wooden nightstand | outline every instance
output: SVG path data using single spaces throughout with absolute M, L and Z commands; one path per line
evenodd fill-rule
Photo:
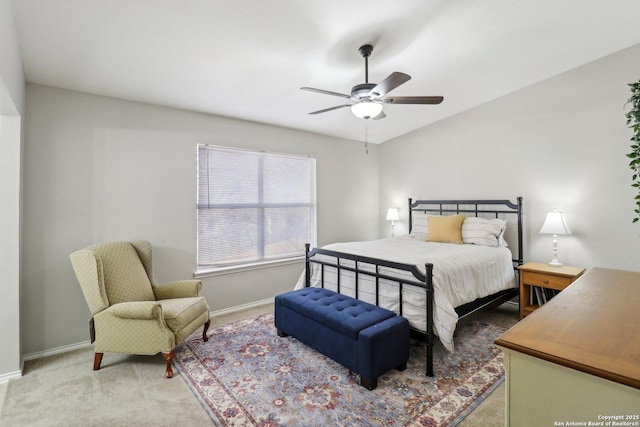
M 529 262 L 518 267 L 520 271 L 520 319 L 522 319 L 539 307 L 552 297 L 554 293 L 561 291 L 583 274 L 584 268 L 566 266 L 556 267 L 551 266 L 546 263 L 533 262 Z

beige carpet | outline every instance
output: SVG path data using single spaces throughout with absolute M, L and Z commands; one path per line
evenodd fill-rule
M 164 379 L 164 362 L 161 356 L 132 356 L 112 354 L 105 354 L 101 369 L 95 373 L 91 368 L 93 357 L 93 348 L 88 348 L 26 362 L 23 377 L 9 382 L 5 387 L 0 386 L 0 426 L 105 426 L 110 425 L 147 426 L 190 426 L 213 425 L 211 420 L 174 368 L 174 379 Z M 504 385 L 502 385 L 462 422 L 459 426 L 504 426 Z M 518 318 L 517 306 L 506 304 L 493 311 L 479 313 L 473 318 L 484 318 L 508 327 L 516 323 Z M 273 311 L 273 305 L 257 308 L 217 317 L 212 320 L 212 327 Z

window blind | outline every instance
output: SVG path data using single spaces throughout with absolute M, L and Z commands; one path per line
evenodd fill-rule
M 316 232 L 316 182 L 315 159 L 306 157 L 253 151 L 203 145 L 198 145 L 197 240 L 198 267 L 212 267 L 244 264 L 298 256 L 304 253 L 304 243 L 315 244 Z

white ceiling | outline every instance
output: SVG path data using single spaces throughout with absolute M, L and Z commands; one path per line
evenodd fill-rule
M 13 0 L 26 79 L 30 82 L 259 122 L 355 140 L 364 139 L 364 123 L 346 108 L 317 115 L 307 115 L 312 111 L 343 104 L 344 99 L 300 90 L 303 85 L 348 94 L 352 86 L 364 82 L 364 62 L 357 49 L 366 42 L 375 46 L 369 62 L 369 81 L 378 82 L 395 70 L 412 75 L 412 79 L 391 93 L 396 96 L 443 95 L 445 99 L 441 105 L 385 105 L 386 119 L 367 122 L 369 142 L 383 142 L 625 48 L 640 43 L 640 0 L 335 0 L 309 1 L 281 0 Z

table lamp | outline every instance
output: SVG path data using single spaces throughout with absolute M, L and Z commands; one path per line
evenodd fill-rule
M 394 221 L 399 220 L 398 208 L 389 208 L 386 215 L 386 220 L 391 222 L 392 237 L 395 237 L 394 230 Z
M 548 263 L 550 266 L 559 267 L 563 265 L 557 258 L 558 235 L 566 235 L 571 234 L 565 218 L 562 212 L 560 212 L 555 209 L 552 211 L 547 213 L 545 220 L 539 233 L 544 234 L 553 234 L 553 259 Z

